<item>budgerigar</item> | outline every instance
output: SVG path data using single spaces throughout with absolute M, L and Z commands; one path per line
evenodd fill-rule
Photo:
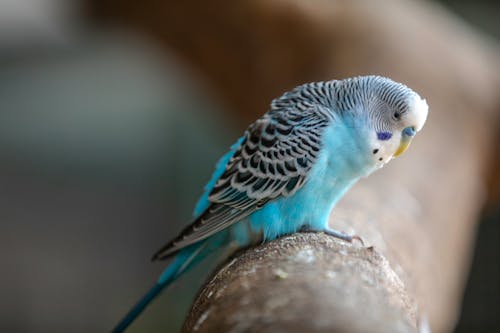
M 269 111 L 248 127 L 244 134 L 219 161 L 215 171 L 195 209 L 193 222 L 174 239 L 165 245 L 153 256 L 154 260 L 173 259 L 152 288 L 115 328 L 113 332 L 122 332 L 164 288 L 173 282 L 178 276 L 215 249 L 230 244 L 236 244 L 241 247 L 246 246 L 257 237 L 264 240 L 271 240 L 282 235 L 293 233 L 303 228 L 324 232 L 350 242 L 353 237 L 330 228 L 328 218 L 333 207 L 349 188 L 360 178 L 365 177 L 405 151 L 415 135 L 424 125 L 428 112 L 427 103 L 416 93 L 404 85 L 380 76 L 364 76 L 342 80 L 304 84 L 284 94 L 272 102 Z

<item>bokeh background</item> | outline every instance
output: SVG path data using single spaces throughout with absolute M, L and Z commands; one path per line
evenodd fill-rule
M 107 332 L 159 275 L 164 265 L 148 261 L 154 251 L 190 221 L 191 210 L 216 161 L 253 119 L 265 112 L 270 99 L 300 83 L 371 73 L 383 73 L 390 67 L 394 78 L 404 82 L 410 71 L 405 46 L 419 42 L 416 30 L 426 30 L 432 39 L 432 28 L 448 30 L 460 38 L 434 41 L 456 51 L 464 40 L 489 55 L 485 57 L 469 52 L 460 61 L 474 69 L 476 62 L 491 61 L 494 76 L 499 66 L 500 6 L 497 1 L 398 1 L 354 2 L 355 11 L 343 1 L 277 1 L 275 6 L 245 1 L 228 6 L 222 1 L 213 2 L 81 0 L 1 0 L 0 5 L 0 263 L 0 332 Z M 455 332 L 500 332 L 500 191 L 499 152 L 497 147 L 484 173 L 487 192 L 470 273 L 464 294 L 462 310 Z M 133 327 L 130 332 L 178 332 L 186 311 L 206 273 L 199 267 L 155 302 Z M 364 22 L 378 23 L 371 17 L 376 10 L 401 27 L 382 35 L 365 28 Z M 444 67 L 443 72 L 422 73 L 419 90 L 427 80 L 439 79 L 449 73 Z M 401 38 L 405 34 L 400 48 L 386 58 L 386 39 L 396 44 Z M 484 90 L 498 102 L 498 85 Z M 392 16 L 394 6 L 406 14 L 399 18 Z M 422 60 L 431 52 L 422 45 Z

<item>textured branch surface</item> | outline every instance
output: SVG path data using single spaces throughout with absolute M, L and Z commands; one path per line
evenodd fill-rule
M 303 233 L 289 236 L 257 247 L 237 256 L 224 265 L 205 287 L 199 296 L 184 326 L 184 332 L 392 332 L 414 332 L 416 305 L 407 294 L 402 282 L 391 268 L 387 260 L 371 247 L 363 247 L 359 244 L 350 244 L 321 233 Z

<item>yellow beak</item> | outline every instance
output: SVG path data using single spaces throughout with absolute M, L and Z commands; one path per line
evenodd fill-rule
M 402 137 L 400 144 L 397 150 L 394 154 L 393 156 L 396 157 L 400 156 L 402 154 L 407 150 L 410 145 L 411 141 L 411 138 L 407 137 Z
M 410 145 L 411 142 L 416 133 L 414 127 L 407 127 L 402 132 L 400 144 L 397 150 L 394 154 L 393 156 L 396 157 L 400 156 L 403 153 L 407 150 Z

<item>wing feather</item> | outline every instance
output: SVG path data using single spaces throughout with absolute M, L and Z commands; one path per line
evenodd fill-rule
M 192 224 L 184 229 L 179 236 L 158 251 L 152 259 L 164 259 L 186 246 L 193 244 L 210 236 L 247 217 L 271 200 L 292 195 L 307 182 L 307 175 L 317 158 L 321 147 L 321 137 L 323 130 L 332 120 L 331 113 L 324 108 L 302 101 L 298 104 L 292 100 L 294 95 L 284 94 L 286 101 L 274 102 L 271 110 L 251 125 L 246 131 L 243 141 L 227 164 L 225 170 L 216 182 L 208 197 L 210 205 Z

